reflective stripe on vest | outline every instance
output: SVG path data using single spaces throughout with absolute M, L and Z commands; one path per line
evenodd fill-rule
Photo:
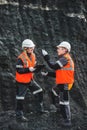
M 65 66 L 58 70 L 56 70 L 56 84 L 72 84 L 74 81 L 74 63 L 72 59 L 69 54 L 64 55 L 65 58 L 67 58 L 68 62 Z
M 33 54 L 31 55 L 31 59 L 29 58 L 25 52 L 24 52 L 17 58 L 20 58 L 22 60 L 23 64 L 23 68 L 25 68 L 34 67 L 35 65 L 35 54 Z M 33 73 L 29 73 L 21 74 L 17 72 L 16 73 L 16 81 L 20 82 L 21 83 L 29 83 L 33 78 Z
M 70 56 L 70 67 L 68 68 L 61 68 L 61 70 L 70 70 L 74 71 L 73 65 L 72 64 L 72 60 Z

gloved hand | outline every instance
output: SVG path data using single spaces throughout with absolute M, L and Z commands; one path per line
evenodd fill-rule
M 36 65 L 35 68 L 36 68 L 35 72 L 38 72 L 46 66 L 43 64 L 39 64 L 41 65 Z
M 48 56 L 48 52 L 43 49 L 42 50 L 42 54 L 44 57 L 45 61 L 49 61 L 50 59 L 49 54 Z
M 33 72 L 37 69 L 33 67 L 29 67 L 29 71 L 32 72 Z
M 48 52 L 43 49 L 42 50 L 42 55 L 44 56 L 48 55 Z
M 41 72 L 42 77 L 43 76 L 47 76 L 48 72 Z

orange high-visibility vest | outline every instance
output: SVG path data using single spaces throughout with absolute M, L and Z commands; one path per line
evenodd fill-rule
M 34 53 L 30 55 L 30 59 L 27 55 L 26 52 L 23 52 L 19 55 L 18 60 L 20 58 L 22 60 L 23 64 L 23 68 L 25 68 L 34 67 L 35 65 L 36 60 L 35 59 L 35 54 Z M 33 78 L 33 73 L 29 73 L 21 74 L 20 73 L 16 72 L 16 81 L 22 83 L 29 83 Z
M 64 57 L 66 57 L 68 61 L 68 62 L 65 66 L 60 69 L 56 71 L 56 84 L 73 84 L 74 82 L 74 63 L 70 55 L 69 54 L 65 54 Z

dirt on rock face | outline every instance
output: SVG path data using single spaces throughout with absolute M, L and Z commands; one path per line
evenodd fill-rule
M 30 122 L 25 123 L 21 122 L 17 122 L 15 119 L 15 112 L 14 114 L 15 106 L 15 71 L 16 59 L 19 54 L 22 50 L 21 48 L 21 44 L 24 39 L 29 38 L 33 40 L 36 45 L 35 52 L 37 56 L 38 63 L 43 63 L 46 65 L 46 69 L 49 70 L 49 68 L 41 55 L 41 49 L 46 49 L 54 62 L 57 58 L 56 47 L 61 41 L 65 40 L 71 43 L 72 48 L 71 53 L 75 63 L 75 82 L 73 88 L 70 93 L 70 101 L 72 116 L 72 126 L 69 130 L 86 130 L 87 128 L 87 77 L 87 21 L 87 2 L 84 0 L 75 0 L 77 1 L 72 0 L 68 1 L 68 0 L 40 0 L 33 0 L 35 1 L 29 0 L 0 0 L 0 112 L 1 110 L 0 117 L 0 129 L 3 130 L 29 130 L 27 129 L 34 130 L 62 130 L 68 128 L 62 128 L 60 124 L 61 120 L 61 116 L 60 113 L 51 113 L 40 115 L 35 114 L 30 111 L 34 111 L 34 107 L 33 96 L 28 92 L 26 96 L 26 101 L 24 105 L 25 112 Z M 49 111 L 51 103 L 50 100 L 50 91 L 55 82 L 53 79 L 42 77 L 40 73 L 35 75 L 35 78 L 42 87 L 44 91 L 44 100 L 45 108 Z

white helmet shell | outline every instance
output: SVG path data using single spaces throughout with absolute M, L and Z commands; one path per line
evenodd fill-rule
M 35 47 L 35 45 L 32 40 L 28 39 L 25 39 L 22 43 L 22 48 L 27 47 L 27 48 L 30 47 Z
M 69 53 L 71 49 L 71 47 L 70 43 L 69 43 L 65 41 L 62 42 L 56 47 L 60 48 L 58 47 L 63 47 L 67 49 Z

